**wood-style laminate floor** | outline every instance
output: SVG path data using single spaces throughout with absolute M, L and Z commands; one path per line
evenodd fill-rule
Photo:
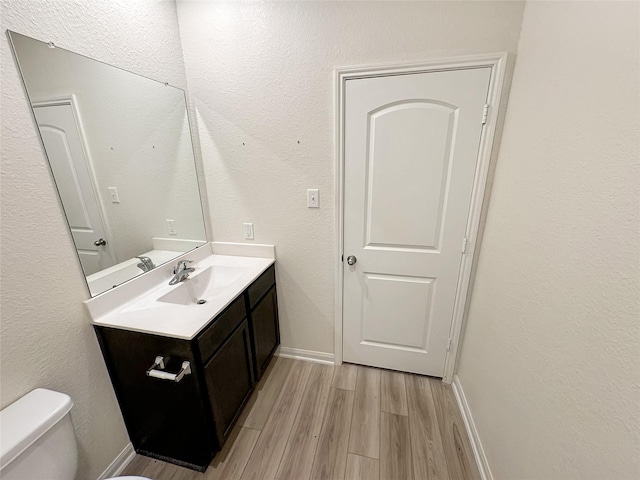
M 138 475 L 158 480 L 406 480 L 446 479 L 467 480 L 480 478 L 457 404 L 450 388 L 439 379 L 347 364 L 332 366 L 276 357 L 261 380 L 225 446 L 205 472 L 201 473 L 138 455 L 121 475 Z

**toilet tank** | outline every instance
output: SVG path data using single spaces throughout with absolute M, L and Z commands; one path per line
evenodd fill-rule
M 74 480 L 77 467 L 77 447 L 74 432 L 69 413 L 73 403 L 68 395 L 45 389 L 35 389 L 0 412 L 0 479 L 5 480 Z

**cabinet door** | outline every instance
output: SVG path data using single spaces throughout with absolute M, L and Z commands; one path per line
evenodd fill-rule
M 184 376 L 179 383 L 150 377 L 145 374 L 152 365 L 157 355 L 166 358 L 166 372 L 178 372 L 183 361 L 190 361 L 193 370 L 195 363 L 189 341 L 115 329 L 96 327 L 98 337 L 129 434 L 136 451 L 152 457 L 166 459 L 178 464 L 204 470 L 212 458 L 215 448 L 207 419 L 206 404 L 202 401 L 203 395 L 199 388 L 204 387 L 195 373 Z
M 245 318 L 238 327 L 206 364 L 204 370 L 211 407 L 216 426 L 216 432 L 221 445 L 228 436 L 235 421 L 253 389 L 253 366 L 248 325 Z
M 255 367 L 258 380 L 267 366 L 269 358 L 279 344 L 279 330 L 276 289 L 274 285 L 269 291 L 251 311 L 251 318 L 253 337 L 255 352 Z

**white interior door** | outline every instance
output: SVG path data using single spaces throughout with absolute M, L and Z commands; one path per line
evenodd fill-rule
M 346 79 L 344 133 L 344 238 L 343 361 L 443 377 L 463 247 L 491 71 L 490 67 L 354 79 Z M 349 266 L 347 257 L 354 257 L 356 263 Z
M 114 261 L 105 229 L 100 205 L 93 184 L 92 176 L 71 102 L 58 104 L 44 105 L 34 105 L 34 110 L 45 148 L 55 179 L 56 184 L 85 275 L 90 275 L 113 265 Z

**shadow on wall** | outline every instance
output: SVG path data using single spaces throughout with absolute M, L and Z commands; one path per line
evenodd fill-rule
M 222 117 L 218 111 L 196 100 L 196 112 L 213 224 L 213 236 L 216 241 L 243 242 L 241 222 L 254 222 L 256 230 L 256 243 L 275 244 L 278 267 L 280 318 L 283 345 L 303 349 L 329 353 L 333 352 L 334 339 L 333 308 L 334 297 L 333 256 L 334 234 L 333 229 L 334 215 L 332 190 L 323 187 L 332 183 L 333 169 L 327 168 L 326 177 L 320 181 L 304 171 L 310 163 L 309 147 L 292 138 L 291 148 L 284 152 L 275 150 L 267 143 L 243 130 L 233 120 Z M 310 186 L 320 187 L 321 209 L 307 209 L 305 192 Z M 333 159 L 329 156 L 327 164 Z
M 296 330 L 291 327 L 292 322 L 308 323 L 310 319 L 321 319 L 320 321 L 323 325 L 322 331 L 329 331 L 333 335 L 334 325 L 334 320 L 333 315 L 327 317 L 306 292 L 304 288 L 299 284 L 289 272 L 287 262 L 278 260 L 277 267 L 278 281 L 277 279 L 278 291 L 278 301 L 280 318 L 284 317 L 288 321 L 280 323 L 282 342 L 283 346 L 296 346 L 297 349 L 304 339 L 300 339 L 296 338 Z M 317 351 L 325 353 L 335 353 L 333 347 L 329 350 L 320 350 L 320 347 L 309 347 L 308 350 Z M 300 318 L 298 312 L 308 312 L 304 318 Z M 333 341 L 333 336 L 329 340 Z

